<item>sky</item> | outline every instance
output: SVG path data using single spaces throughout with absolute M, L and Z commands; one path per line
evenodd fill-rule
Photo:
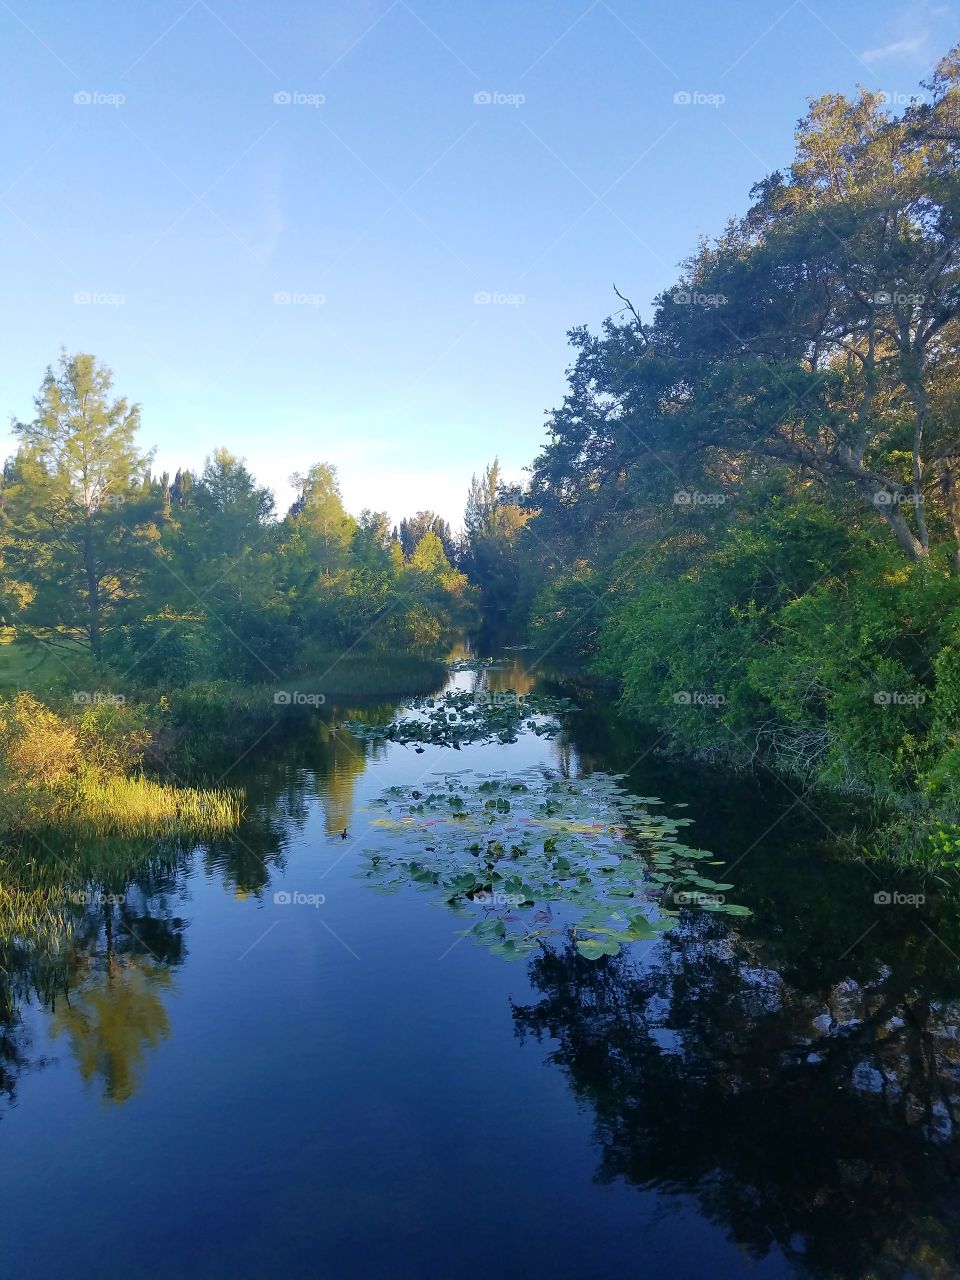
M 156 446 L 156 469 L 199 468 L 212 449 L 225 444 L 288 505 L 291 474 L 322 460 L 337 466 L 347 508 L 387 510 L 393 520 L 429 507 L 459 525 L 469 478 L 498 454 L 509 478 L 520 480 L 545 438 L 545 413 L 563 399 L 569 328 L 598 325 L 619 307 L 614 284 L 649 318 L 655 294 L 673 283 L 680 262 L 748 206 L 751 185 L 791 160 L 794 130 L 809 97 L 867 86 L 903 103 L 960 33 L 955 6 L 894 0 L 748 0 L 651 2 L 647 0 L 333 0 L 140 0 L 0 0 L 0 101 L 7 126 L 0 148 L 0 238 L 8 324 L 0 351 L 0 425 L 28 417 L 45 370 L 62 349 L 92 352 L 115 372 L 115 391 L 142 404 L 142 446 Z

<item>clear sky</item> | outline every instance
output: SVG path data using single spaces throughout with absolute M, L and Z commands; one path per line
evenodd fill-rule
M 864 86 L 907 97 L 960 32 L 954 7 L 897 0 L 671 0 L 481 0 L 209 0 L 0 0 L 1 95 L 5 125 L 0 166 L 0 214 L 7 323 L 0 353 L 0 412 L 26 418 L 45 368 L 61 349 L 92 351 L 115 370 L 117 390 L 143 404 L 143 444 L 157 444 L 159 467 L 198 466 L 217 444 L 239 453 L 286 505 L 290 472 L 324 460 L 337 465 L 348 507 L 386 509 L 395 518 L 428 505 L 458 523 L 469 476 L 497 454 L 516 479 L 543 439 L 543 414 L 562 396 L 570 326 L 598 323 L 615 308 L 614 281 L 644 312 L 697 242 L 746 208 L 751 183 L 790 160 L 793 130 L 809 96 Z

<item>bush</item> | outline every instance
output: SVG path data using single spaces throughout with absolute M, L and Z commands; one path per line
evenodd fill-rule
M 160 785 L 136 774 L 151 733 L 142 723 L 143 712 L 118 704 L 98 704 L 68 718 L 39 702 L 33 695 L 24 693 L 0 705 L 0 831 L 58 829 L 78 835 L 197 835 L 228 830 L 238 822 L 242 811 L 241 798 L 237 792 L 193 790 Z
M 960 658 L 950 644 L 960 625 L 960 582 L 940 563 L 911 563 L 873 535 L 845 528 L 826 508 L 811 500 L 773 500 L 756 512 L 745 511 L 714 547 L 679 577 L 655 572 L 642 579 L 605 625 L 595 669 L 622 682 L 624 708 L 638 718 L 668 729 L 676 743 L 742 762 L 758 758 L 807 782 L 892 797 L 922 785 L 929 799 L 956 807 L 960 802 Z

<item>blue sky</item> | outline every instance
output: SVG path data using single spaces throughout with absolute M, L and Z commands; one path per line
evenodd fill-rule
M 157 444 L 159 467 L 198 466 L 215 446 L 226 444 L 287 502 L 289 473 L 321 460 L 337 465 L 348 507 L 386 509 L 395 517 L 429 505 L 457 523 L 470 475 L 497 454 L 517 479 L 543 440 L 544 412 L 562 398 L 569 327 L 598 323 L 615 308 L 614 281 L 645 312 L 697 241 L 746 208 L 751 183 L 790 160 L 793 130 L 809 96 L 865 86 L 906 97 L 957 36 L 956 12 L 947 4 L 896 2 L 828 4 L 823 0 L 673 0 L 540 0 L 534 3 L 368 0 L 330 3 L 158 0 L 133 5 L 101 0 L 0 1 L 0 97 L 7 125 L 0 160 L 0 217 L 8 324 L 0 355 L 0 412 L 25 418 L 45 369 L 61 349 L 92 351 L 115 370 L 117 390 L 143 404 L 143 444 Z

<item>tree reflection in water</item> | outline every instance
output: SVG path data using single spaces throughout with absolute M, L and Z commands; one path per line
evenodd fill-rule
M 172 844 L 164 848 L 136 841 L 103 841 L 71 851 L 86 875 L 65 878 L 65 858 L 46 849 L 23 850 L 4 864 L 5 907 L 0 913 L 0 1075 L 0 1089 L 12 1101 L 16 1078 L 29 1068 L 45 1065 L 29 1059 L 29 1033 L 22 1019 L 22 1009 L 33 1000 L 51 1012 L 51 1035 L 65 1038 L 85 1082 L 98 1081 L 105 1101 L 122 1102 L 134 1094 L 147 1050 L 156 1047 L 168 1032 L 168 1020 L 163 996 L 173 988 L 173 970 L 185 961 L 185 920 L 178 914 L 179 880 L 188 852 Z
M 326 830 L 339 832 L 349 820 L 355 786 L 369 757 L 381 753 L 336 732 L 319 716 L 253 768 L 245 778 L 246 814 L 239 830 L 194 848 L 171 841 L 104 840 L 80 842 L 55 849 L 40 843 L 0 851 L 0 1104 L 14 1102 L 17 1082 L 25 1071 L 46 1065 L 47 1059 L 32 1056 L 30 1032 L 22 1014 L 34 1002 L 51 1013 L 50 1034 L 68 1046 L 82 1078 L 99 1089 L 105 1102 L 119 1103 L 136 1093 L 147 1056 L 170 1032 L 166 1002 L 174 989 L 174 971 L 185 962 L 187 921 L 180 914 L 195 859 L 235 897 L 263 896 L 275 871 L 283 868 L 288 844 L 305 826 L 312 797 L 323 803 Z M 368 709 L 367 715 L 392 714 L 392 706 Z
M 931 995 L 930 973 L 942 970 L 944 947 L 933 935 L 911 937 L 893 963 L 868 952 L 859 963 L 860 976 L 798 985 L 764 964 L 763 949 L 715 918 L 700 913 L 645 954 L 586 961 L 572 944 L 545 950 L 529 964 L 537 1003 L 513 1007 L 517 1034 L 556 1039 L 550 1060 L 564 1070 L 575 1093 L 595 1109 L 600 1181 L 622 1178 L 639 1187 L 695 1197 L 706 1216 L 726 1227 L 732 1240 L 758 1258 L 777 1245 L 801 1273 L 821 1277 L 949 1277 L 959 1275 L 957 1177 L 960 1147 L 957 1124 L 960 1095 L 960 1005 L 955 978 L 940 995 Z

